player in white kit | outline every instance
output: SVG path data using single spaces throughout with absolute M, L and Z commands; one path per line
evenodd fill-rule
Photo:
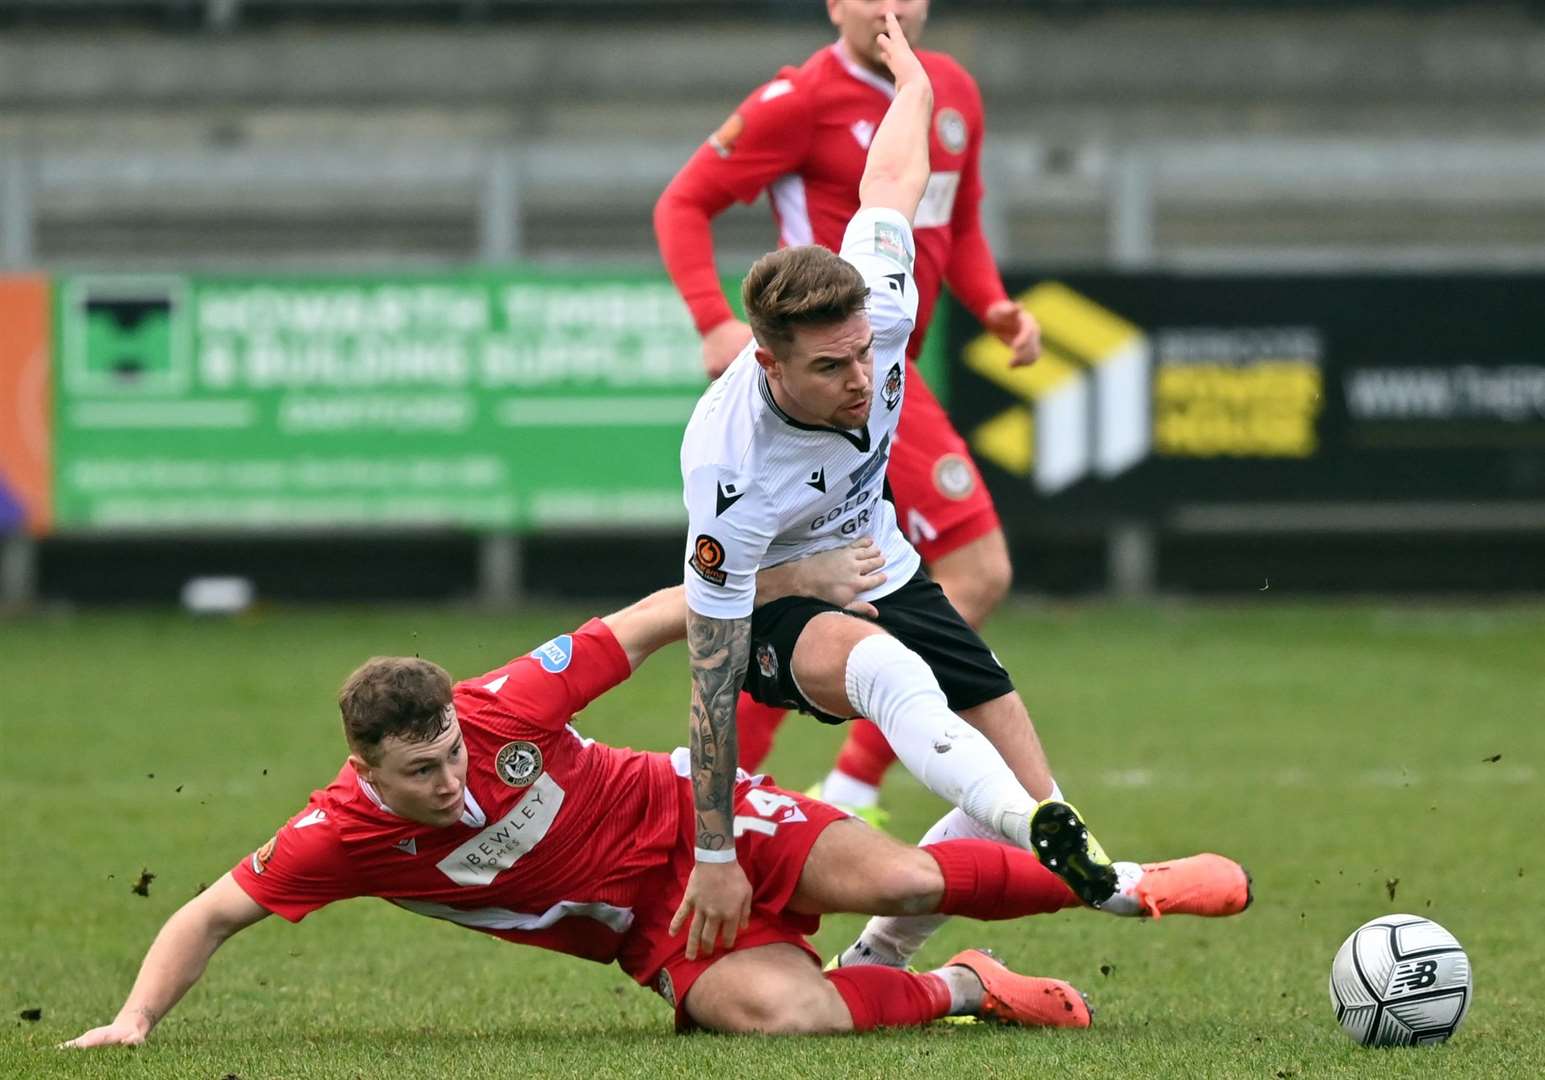
M 929 178 L 927 136 L 932 104 L 928 78 L 893 24 L 884 46 L 898 93 L 870 145 L 857 214 L 849 224 L 840 255 L 810 245 L 768 254 L 751 268 L 741 290 L 755 338 L 699 401 L 683 440 L 681 461 L 690 526 L 685 575 L 692 674 L 691 747 L 696 816 L 696 864 L 671 929 L 690 924 L 689 953 L 731 943 L 747 916 L 751 888 L 737 863 L 732 797 L 736 769 L 735 706 L 742 686 L 763 703 L 798 708 L 830 723 L 865 715 L 880 727 L 904 764 L 931 790 L 960 808 L 935 828 L 993 838 L 1031 850 L 1086 903 L 1120 914 L 1138 914 L 1137 864 L 1111 864 L 1057 789 L 1025 707 L 993 654 L 921 570 L 919 557 L 898 528 L 883 479 L 905 389 L 905 350 L 917 309 L 911 220 Z M 885 579 L 859 597 L 877 609 L 875 620 L 859 618 L 819 601 L 794 596 L 755 608 L 755 574 L 761 569 L 868 536 L 886 556 Z M 916 945 L 881 942 L 879 961 L 893 964 Z

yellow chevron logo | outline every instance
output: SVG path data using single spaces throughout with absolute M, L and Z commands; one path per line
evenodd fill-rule
M 1035 364 L 1018 369 L 1009 367 L 1010 349 L 990 334 L 982 334 L 967 345 L 962 357 L 969 368 L 1022 401 L 973 430 L 970 442 L 977 453 L 1013 474 L 1030 478 L 1043 493 L 1056 493 L 1090 474 L 1108 477 L 1127 470 L 1147 456 L 1152 442 L 1150 383 L 1152 362 L 1150 345 L 1140 328 L 1059 282 L 1042 282 L 1017 298 L 1040 322 L 1044 352 Z

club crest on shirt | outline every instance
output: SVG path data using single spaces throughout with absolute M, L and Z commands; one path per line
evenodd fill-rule
M 540 748 L 534 743 L 522 739 L 505 744 L 498 752 L 495 759 L 495 771 L 501 781 L 512 787 L 527 787 L 542 775 L 543 759 Z
M 902 229 L 889 221 L 876 221 L 874 225 L 874 241 L 876 253 L 889 258 L 909 271 L 912 267 L 912 258 L 908 251 Z
M 968 129 L 963 116 L 957 109 L 946 107 L 936 113 L 935 127 L 939 140 L 950 153 L 959 154 L 965 150 L 968 137 Z
M 776 651 L 770 643 L 764 642 L 758 646 L 755 653 L 759 671 L 764 678 L 771 680 L 776 678 L 778 670 L 778 661 Z
M 709 144 L 720 158 L 727 158 L 731 155 L 734 145 L 744 130 L 744 121 L 740 114 L 736 112 L 731 114 L 709 138 Z
M 251 855 L 250 868 L 254 874 L 260 875 L 264 872 L 274 853 L 278 839 L 277 833 Z
M 937 490 L 950 499 L 961 500 L 969 496 L 975 488 L 975 474 L 968 460 L 962 454 L 945 454 L 938 460 L 933 471 L 933 479 Z
M 721 569 L 725 559 L 725 552 L 721 543 L 707 534 L 701 534 L 695 539 L 692 557 L 688 560 L 690 567 L 704 580 L 716 586 L 724 586 L 728 574 Z
M 881 389 L 881 395 L 888 409 L 893 411 L 901 401 L 902 393 L 902 368 L 899 362 L 892 365 L 887 374 Z

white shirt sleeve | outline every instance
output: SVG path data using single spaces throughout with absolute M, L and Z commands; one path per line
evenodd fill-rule
M 905 343 L 915 326 L 919 299 L 913 272 L 916 251 L 912 229 L 904 216 L 895 210 L 875 207 L 858 211 L 847 226 L 840 255 L 862 273 L 871 290 L 869 312 L 871 327 L 879 344 Z
M 702 465 L 684 474 L 684 491 L 689 520 L 684 579 L 687 603 L 692 612 L 712 618 L 731 619 L 750 617 L 755 604 L 756 573 L 772 540 L 757 520 L 760 503 L 757 492 L 748 490 L 748 482 L 718 465 Z

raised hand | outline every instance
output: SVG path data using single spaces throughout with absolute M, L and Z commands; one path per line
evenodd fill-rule
M 887 11 L 885 16 L 886 30 L 877 37 L 876 43 L 882 56 L 893 75 L 898 90 L 912 81 L 927 78 L 921 64 L 906 39 L 894 14 Z

